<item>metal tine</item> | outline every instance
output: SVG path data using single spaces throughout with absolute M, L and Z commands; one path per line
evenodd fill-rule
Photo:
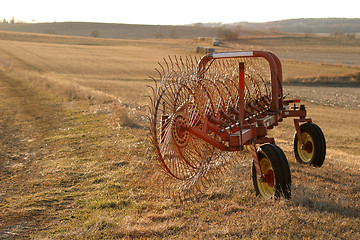
M 179 195 L 181 202 L 183 203 L 190 198 L 193 193 L 193 192 L 190 188 L 188 184 L 181 184 L 178 186 L 178 190 L 180 194 Z
M 187 68 L 190 69 L 191 69 L 192 73 L 194 70 L 194 65 L 192 61 L 192 57 L 190 56 L 188 56 L 190 57 L 186 56 L 186 60 L 185 58 Z
M 257 72 L 257 76 L 261 79 L 262 82 L 266 93 L 265 93 L 268 97 L 269 93 L 268 87 L 263 77 L 258 73 Z
M 224 174 L 223 170 L 223 166 L 221 166 L 216 169 L 217 174 L 222 175 Z
M 159 74 L 160 79 L 162 79 L 162 78 L 165 74 L 165 70 L 161 63 L 159 61 L 158 64 L 161 68 L 163 73 L 162 73 L 157 69 L 155 69 Z
M 186 76 L 188 73 L 188 69 L 186 68 L 185 67 L 182 61 L 181 55 L 179 58 L 175 55 L 174 57 L 175 59 L 175 66 L 176 64 L 178 71 L 177 69 L 179 80 L 182 80 L 182 82 L 186 82 L 188 79 L 187 80 Z
M 149 95 L 144 96 L 147 97 L 151 100 L 150 101 L 152 106 L 154 106 L 154 102 L 151 96 Z M 150 108 L 150 105 L 144 105 L 146 106 Z M 154 112 L 151 111 L 151 108 L 150 110 L 150 114 Z
M 198 181 L 199 177 L 197 175 L 197 179 L 192 183 L 192 189 L 193 187 L 194 191 L 190 191 L 194 194 L 195 197 L 195 192 L 202 193 L 202 189 L 198 187 L 200 186 L 198 186 L 199 180 Z
M 194 60 L 193 65 L 194 65 L 194 69 L 197 69 L 198 64 L 199 60 L 195 55 L 193 59 Z
M 178 59 L 176 55 L 174 55 L 175 60 L 175 64 L 177 67 L 179 72 L 180 71 L 181 73 L 182 69 L 181 67 L 180 67 Z
M 167 72 L 165 69 L 160 63 L 158 64 L 162 67 L 163 73 L 163 75 L 161 77 L 161 86 L 166 79 L 169 73 L 169 66 L 165 58 L 163 58 L 165 64 L 167 69 Z
M 155 92 L 155 91 L 154 87 L 150 85 L 145 85 L 151 89 L 154 96 L 156 95 Z M 157 88 L 157 86 L 155 85 L 156 90 Z M 156 85 L 156 82 L 155 83 Z
M 201 179 L 201 184 L 202 184 L 204 189 L 208 189 L 209 188 L 211 183 L 210 184 L 211 180 L 210 179 L 205 176 L 207 175 L 203 175 Z
M 182 68 L 187 70 L 188 72 L 189 70 L 189 69 L 186 65 L 186 63 L 185 65 L 181 56 L 179 58 L 182 65 Z
M 171 55 L 168 55 L 169 61 L 170 59 L 171 67 L 171 71 L 175 70 L 174 69 L 174 65 L 172 60 L 170 56 Z M 170 71 L 170 70 L 169 69 L 169 71 Z
M 163 59 L 165 63 L 167 68 L 167 72 L 171 71 L 170 70 L 169 64 L 168 63 L 164 57 Z M 168 57 L 169 57 L 169 56 L 168 55 Z
M 254 88 L 255 81 L 252 77 L 252 76 L 246 73 L 247 74 L 245 74 L 250 81 L 249 83 L 253 83 L 251 85 L 254 87 L 250 88 L 253 89 L 253 93 L 254 91 L 257 96 L 255 97 L 258 97 L 258 90 L 257 92 L 258 88 Z
M 211 177 L 209 177 L 205 175 L 203 177 L 206 182 L 206 183 L 210 184 L 208 185 L 209 187 L 212 181 Z
M 155 89 L 158 89 L 158 87 L 156 79 L 151 76 L 150 75 L 150 79 L 153 80 L 153 81 L 155 85 Z M 160 73 L 156 68 L 156 70 L 160 75 Z M 155 90 L 153 91 L 154 93 L 154 97 L 155 95 Z
M 166 196 L 167 194 L 168 198 L 175 199 L 176 196 L 177 198 L 175 191 L 173 191 L 173 187 L 174 188 L 172 185 L 174 184 L 173 179 L 172 180 L 169 176 L 169 178 L 164 179 L 164 186 L 166 181 L 167 183 L 165 188 Z
M 191 63 L 193 67 L 193 70 L 196 71 L 198 63 L 198 60 L 196 56 L 195 56 L 191 58 Z
M 160 82 L 158 87 L 157 88 L 159 91 L 160 89 L 164 84 L 164 79 L 163 81 L 165 74 L 165 70 L 163 66 L 158 62 L 158 63 L 161 68 L 163 72 L 163 74 L 157 69 L 155 69 L 158 73 L 159 74 Z
M 188 200 L 192 201 L 196 199 L 196 194 L 195 196 L 196 191 L 193 190 L 193 187 L 187 187 L 185 191 L 184 192 L 184 196 L 183 194 L 184 199 L 184 203 L 186 201 L 190 201 Z
M 150 126 L 146 127 L 147 130 L 150 131 L 153 129 L 154 122 L 151 116 L 146 116 L 146 117 L 150 123 Z M 145 107 L 147 107 L 150 115 L 151 113 L 152 115 L 152 111 L 149 105 L 145 105 Z

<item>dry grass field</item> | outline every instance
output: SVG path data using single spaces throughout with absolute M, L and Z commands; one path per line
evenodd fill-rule
M 207 191 L 193 200 L 186 202 L 173 201 L 162 194 L 161 183 L 154 182 L 155 176 L 147 123 L 148 84 L 152 84 L 148 76 L 156 76 L 154 69 L 162 58 L 171 55 L 196 55 L 194 51 L 198 43 L 191 39 L 173 40 L 118 40 L 0 32 L 0 157 L 0 239 L 209 239 L 358 239 L 360 234 L 360 110 L 359 81 L 356 77 L 360 70 L 357 56 L 360 52 L 360 43 L 336 42 L 332 39 L 319 38 L 310 44 L 307 39 L 290 38 L 278 39 L 258 38 L 228 42 L 217 48 L 217 51 L 264 49 L 272 51 L 282 58 L 286 81 L 298 83 L 286 87 L 292 96 L 301 96 L 310 90 L 315 92 L 306 96 L 309 116 L 323 129 L 327 143 L 327 154 L 324 165 L 320 169 L 297 164 L 293 152 L 293 140 L 294 128 L 291 120 L 286 120 L 270 132 L 289 160 L 293 184 L 291 200 L 272 201 L 255 196 L 251 180 L 251 156 L 216 180 Z M 349 93 L 355 104 L 348 105 L 342 100 L 335 104 L 320 101 L 323 90 L 338 94 L 326 101 L 336 101 Z M 316 88 L 309 83 L 305 86 L 301 85 L 301 81 L 318 83 Z M 332 56 L 347 55 L 346 61 Z M 324 82 L 332 84 L 330 89 Z

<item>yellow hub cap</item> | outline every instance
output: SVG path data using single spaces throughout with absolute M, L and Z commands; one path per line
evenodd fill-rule
M 271 163 L 266 157 L 262 157 L 264 158 L 260 159 L 260 164 L 261 170 L 264 176 L 264 179 L 260 180 L 261 179 L 257 178 L 257 183 L 259 191 L 262 196 L 267 198 L 271 198 L 274 194 L 276 182 L 275 179 L 274 171 L 272 167 Z
M 299 156 L 304 163 L 308 163 L 311 161 L 314 154 L 314 145 L 313 140 L 309 133 L 305 132 L 303 132 L 302 135 L 303 142 L 303 146 L 302 149 L 299 143 L 298 144 L 297 149 Z

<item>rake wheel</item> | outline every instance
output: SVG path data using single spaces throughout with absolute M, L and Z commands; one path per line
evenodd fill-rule
M 160 166 L 168 176 L 176 180 L 177 189 L 182 191 L 187 190 L 192 190 L 193 188 L 202 189 L 207 179 L 204 177 L 212 171 L 212 164 L 216 159 L 218 160 L 221 152 L 217 149 L 186 131 L 181 131 L 181 127 L 193 127 L 202 128 L 204 114 L 213 110 L 209 101 L 205 101 L 196 98 L 193 92 L 185 85 L 178 83 L 172 83 L 163 88 L 155 104 L 152 127 L 153 139 L 157 152 Z M 199 109 L 203 109 L 202 113 Z
M 190 58 L 168 58 L 160 66 L 162 70 L 158 70 L 160 81 L 155 81 L 154 95 L 152 99 L 150 122 L 153 144 L 156 150 L 158 163 L 163 172 L 161 181 L 170 193 L 182 196 L 206 189 L 209 181 L 237 162 L 242 154 L 232 154 L 228 151 L 223 151 L 185 130 L 189 128 L 195 128 L 199 131 L 205 131 L 208 136 L 227 146 L 228 142 L 223 142 L 220 137 L 204 127 L 209 117 L 214 118 L 222 113 L 232 114 L 231 109 L 239 110 L 239 62 L 250 61 L 246 59 L 238 59 L 234 61 L 227 60 L 214 62 L 208 67 L 206 72 L 200 77 L 196 59 Z M 245 92 L 245 104 L 249 105 L 263 98 L 269 98 L 268 84 L 258 73 L 260 68 L 253 70 L 255 64 L 251 63 L 246 71 Z M 256 110 L 248 108 L 248 115 L 252 115 Z M 223 121 L 223 127 L 233 123 Z M 239 116 L 232 115 L 234 120 Z

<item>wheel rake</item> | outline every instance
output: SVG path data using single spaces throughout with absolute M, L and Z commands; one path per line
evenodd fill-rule
M 295 132 L 294 147 L 295 155 L 298 162 L 320 167 L 324 161 L 326 149 L 324 135 L 318 126 L 312 123 L 311 118 L 306 117 L 306 110 L 304 105 L 296 106 L 299 100 L 284 100 L 282 88 L 282 70 L 280 61 L 273 53 L 262 51 L 214 53 L 203 56 L 199 61 L 192 57 L 164 59 L 158 71 L 160 80 L 153 79 L 155 83 L 150 109 L 150 126 L 152 139 L 160 169 L 159 179 L 170 194 L 182 198 L 207 188 L 211 181 L 245 157 L 244 150 L 250 151 L 253 157 L 252 172 L 254 186 L 256 193 L 268 198 L 277 198 L 281 197 L 290 198 L 291 194 L 291 176 L 288 162 L 282 150 L 276 146 L 273 138 L 267 137 L 268 131 L 279 124 L 284 118 L 294 117 Z

